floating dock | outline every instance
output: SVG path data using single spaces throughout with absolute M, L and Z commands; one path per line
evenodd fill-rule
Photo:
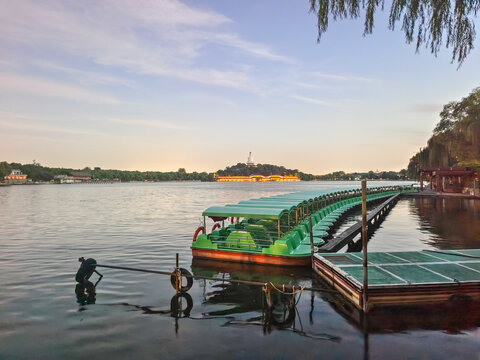
M 367 310 L 377 306 L 384 306 L 433 303 L 447 301 L 456 297 L 480 298 L 480 249 L 468 250 L 431 250 L 404 252 L 376 252 L 368 253 L 368 291 Z M 335 288 L 359 309 L 363 309 L 363 253 L 314 254 L 314 269 L 324 280 Z

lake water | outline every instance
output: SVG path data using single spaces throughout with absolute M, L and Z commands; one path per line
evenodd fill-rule
M 53 185 L 0 187 L 0 359 L 166 359 L 219 358 L 240 359 L 263 358 L 330 358 L 335 359 L 358 358 L 386 359 L 453 358 L 478 359 L 480 351 L 480 308 L 469 303 L 461 307 L 446 307 L 436 311 L 428 309 L 374 313 L 367 321 L 357 318 L 344 301 L 329 290 L 310 269 L 293 269 L 192 260 L 190 246 L 193 233 L 201 223 L 201 213 L 207 206 L 231 203 L 250 198 L 304 190 L 359 187 L 359 182 L 345 183 L 319 182 L 248 184 L 174 182 L 168 183 L 94 185 Z M 480 248 L 480 202 L 471 200 L 404 199 L 398 202 L 369 241 L 369 251 L 469 248 Z M 175 253 L 179 253 L 181 266 L 197 275 L 233 278 L 308 286 L 323 287 L 326 291 L 297 295 L 295 308 L 286 305 L 290 299 L 276 295 L 274 312 L 266 312 L 261 287 L 210 280 L 196 280 L 188 296 L 181 299 L 183 312 L 178 309 L 174 291 L 167 276 L 98 268 L 104 276 L 97 288 L 95 303 L 81 304 L 77 303 L 75 276 L 81 256 L 95 258 L 99 263 L 171 271 L 175 263 Z M 357 213 L 350 216 L 349 222 L 359 219 Z M 387 185 L 387 182 L 372 183 L 368 185 Z

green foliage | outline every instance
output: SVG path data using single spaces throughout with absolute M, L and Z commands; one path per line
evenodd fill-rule
M 110 180 L 117 179 L 123 182 L 140 181 L 210 181 L 214 181 L 214 174 L 205 172 L 199 173 L 197 172 L 187 173 L 185 169 L 181 168 L 176 172 L 168 172 L 146 171 L 147 172 L 133 171 L 107 170 L 96 168 L 91 173 L 94 179 L 102 179 Z
M 401 29 L 404 33 L 407 43 L 415 42 L 417 51 L 423 45 L 436 55 L 445 42 L 445 47 L 452 47 L 452 61 L 456 60 L 460 64 L 465 60 L 473 46 L 475 35 L 474 17 L 480 9 L 480 2 L 476 0 L 415 0 L 411 1 L 399 0 L 392 0 L 389 18 L 389 29 L 394 30 L 397 23 L 401 22 Z M 321 36 L 328 28 L 330 16 L 333 20 L 350 18 L 354 19 L 360 17 L 362 9 L 365 13 L 364 24 L 364 35 L 372 33 L 374 25 L 374 14 L 377 9 L 383 10 L 384 2 L 379 0 L 310 0 L 311 12 L 317 13 L 318 31 L 318 42 Z
M 248 176 L 257 174 L 266 176 L 273 175 L 295 175 L 299 176 L 301 180 L 305 181 L 322 180 L 331 180 L 335 181 L 342 180 L 349 181 L 359 179 L 368 179 L 401 180 L 407 180 L 407 169 L 403 170 L 399 173 L 392 171 L 375 172 L 371 171 L 367 173 L 346 173 L 343 171 L 339 171 L 323 175 L 316 175 L 308 174 L 298 171 L 298 169 L 286 169 L 286 167 L 267 164 L 259 164 L 255 167 L 249 166 L 243 163 L 239 163 L 233 166 L 228 167 L 224 170 L 217 171 L 217 175 L 222 176 Z
M 298 176 L 301 180 L 306 181 L 316 180 L 314 179 L 318 178 L 314 175 L 301 172 L 297 169 L 288 169 L 283 166 L 280 166 L 268 164 L 258 164 L 255 166 L 249 166 L 244 163 L 237 163 L 237 164 L 226 168 L 223 170 L 218 170 L 216 174 L 220 176 L 242 176 L 261 175 L 265 176 L 276 175 L 293 175 Z
M 9 175 L 11 173 L 12 169 L 8 163 L 4 161 L 2 162 L 0 162 L 0 181 L 3 181 L 5 176 Z
M 88 166 L 82 169 L 62 168 L 51 168 L 42 166 L 38 163 L 21 165 L 20 163 L 14 163 L 0 162 L 0 170 L 1 179 L 5 176 L 11 173 L 11 169 L 19 169 L 33 181 L 52 181 L 56 175 L 68 175 L 73 172 L 82 172 L 91 174 L 93 179 L 104 180 L 119 180 L 123 182 L 140 181 L 204 181 L 215 181 L 214 174 L 205 172 L 197 173 L 199 172 L 187 173 L 182 167 L 176 172 L 162 172 L 148 171 L 144 172 L 136 171 L 106 170 L 96 167 L 92 171 Z
M 336 181 L 341 180 L 348 181 L 365 179 L 374 180 L 407 180 L 407 171 L 408 170 L 404 169 L 399 172 L 391 171 L 387 171 L 375 172 L 371 171 L 363 173 L 360 172 L 346 173 L 343 171 L 338 171 L 330 173 L 325 175 L 317 176 L 317 180 L 327 180 Z
M 12 168 L 21 170 L 23 174 L 26 174 L 28 178 L 34 181 L 49 181 L 53 179 L 54 175 L 53 170 L 47 167 L 42 166 L 38 163 L 34 161 L 34 163 L 30 164 L 25 164 L 25 165 L 14 163 L 10 164 Z
M 480 88 L 475 88 L 468 96 L 457 102 L 451 102 L 445 106 L 440 114 L 440 121 L 436 126 L 431 137 L 428 141 L 427 146 L 423 148 L 411 158 L 408 167 L 408 176 L 418 178 L 418 173 L 421 169 L 430 168 L 460 166 L 468 167 L 480 171 Z
M 128 171 L 108 169 L 108 170 L 96 167 L 92 170 L 87 167 L 82 169 L 62 168 L 51 168 L 42 166 L 38 163 L 32 164 L 25 164 L 0 162 L 0 173 L 10 174 L 11 169 L 19 169 L 33 181 L 52 181 L 56 175 L 68 175 L 73 172 L 83 172 L 91 174 L 93 179 L 102 180 L 118 180 L 124 182 L 137 182 L 150 181 L 154 182 L 169 181 L 195 181 L 210 182 L 215 181 L 215 173 L 199 172 L 188 173 L 184 168 L 179 168 L 177 172 L 139 171 Z M 303 181 L 326 180 L 353 180 L 361 178 L 394 180 L 405 179 L 407 170 L 403 170 L 399 173 L 391 171 L 387 172 L 350 173 L 348 174 L 342 171 L 320 176 L 301 172 L 297 169 L 288 169 L 282 166 L 266 164 L 259 164 L 255 167 L 249 166 L 243 163 L 239 163 L 223 170 L 218 170 L 217 175 L 224 176 L 248 176 L 257 174 L 266 176 L 273 175 L 296 175 Z
M 266 176 L 273 175 L 281 175 L 294 174 L 298 172 L 298 170 L 292 170 L 284 168 L 286 167 L 267 164 L 258 164 L 255 166 L 248 166 L 244 163 L 237 163 L 237 164 L 226 168 L 223 170 L 218 170 L 216 175 L 223 176 L 239 176 L 262 175 Z

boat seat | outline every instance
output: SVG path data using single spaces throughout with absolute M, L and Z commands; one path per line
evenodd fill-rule
M 301 242 L 302 239 L 297 231 L 293 231 L 291 232 L 285 236 L 285 239 L 289 239 L 292 248 L 296 248 Z
M 321 238 L 317 237 L 315 238 L 314 236 L 313 242 L 314 246 L 319 246 L 324 244 L 326 242 Z M 305 237 L 301 242 L 300 245 L 305 245 L 310 246 L 310 239 L 309 237 Z
M 264 226 L 257 223 L 258 224 L 251 224 L 246 226 L 244 229 L 250 233 L 255 241 L 260 244 L 265 245 L 273 243 L 273 241 L 270 235 L 266 230 Z
M 322 230 L 313 230 L 313 237 L 322 238 L 326 237 L 330 234 L 326 231 Z
M 240 231 L 236 230 L 238 231 L 232 231 L 225 241 L 225 247 L 230 248 L 235 248 L 250 249 L 252 250 L 257 248 L 257 246 L 254 241 L 250 233 L 246 231 Z
M 323 225 L 319 223 L 319 224 L 316 225 L 313 229 L 313 231 L 327 231 L 332 227 L 328 225 Z

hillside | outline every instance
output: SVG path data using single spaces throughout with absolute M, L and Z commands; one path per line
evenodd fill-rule
M 417 178 L 419 169 L 429 168 L 458 166 L 471 168 L 480 172 L 480 88 L 476 88 L 467 96 L 459 101 L 454 101 L 444 106 L 440 116 L 440 120 L 433 131 L 432 135 L 428 141 L 427 146 L 423 148 L 410 159 L 408 167 L 408 175 L 413 178 Z

